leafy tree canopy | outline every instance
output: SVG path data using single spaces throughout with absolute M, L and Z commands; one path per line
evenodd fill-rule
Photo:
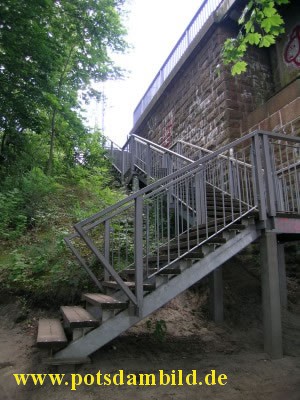
M 250 0 L 243 11 L 241 16 L 238 21 L 241 28 L 236 38 L 230 38 L 225 41 L 223 49 L 223 61 L 225 65 L 231 65 L 231 72 L 233 76 L 246 71 L 247 67 L 247 63 L 244 58 L 249 46 L 251 45 L 255 45 L 259 47 L 269 47 L 275 43 L 277 37 L 284 32 L 284 21 L 278 10 L 279 6 L 289 3 L 289 0 Z
M 29 1 L 9 0 L 0 0 L 0 168 L 9 168 L 21 155 L 28 142 L 28 131 L 43 135 L 48 148 L 48 166 L 41 166 L 51 174 L 55 146 L 65 146 L 68 152 L 78 141 L 78 137 L 83 136 L 87 133 L 78 114 L 80 107 L 78 92 L 82 93 L 82 97 L 86 102 L 92 97 L 96 97 L 100 94 L 92 88 L 91 83 L 119 77 L 122 72 L 111 61 L 110 54 L 114 52 L 123 52 L 127 47 L 124 37 L 126 32 L 122 24 L 122 7 L 125 0 L 33 0 Z

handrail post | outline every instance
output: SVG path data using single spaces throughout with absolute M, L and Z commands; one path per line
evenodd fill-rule
M 272 167 L 271 150 L 268 136 L 264 134 L 262 135 L 263 153 L 263 158 L 265 170 L 265 177 L 264 175 L 265 180 L 267 208 L 268 214 L 270 216 L 276 216 L 275 194 L 274 175 L 274 167 Z
M 197 226 L 206 223 L 207 217 L 206 195 L 205 173 L 205 170 L 201 170 L 201 171 L 196 173 L 195 178 L 195 194 L 196 216 L 196 222 Z
M 262 165 L 261 155 L 260 136 L 259 134 L 255 134 L 252 140 L 252 148 L 253 168 L 255 192 L 257 197 L 257 201 L 259 209 L 260 220 L 265 221 L 267 218 L 265 200 L 265 195 L 263 177 L 263 173 L 264 173 Z
M 135 236 L 134 246 L 135 262 L 135 293 L 137 301 L 137 312 L 138 316 L 142 316 L 143 298 L 143 198 L 138 196 L 135 200 L 135 224 L 134 228 Z
M 146 179 L 148 185 L 151 180 L 151 176 L 152 176 L 151 172 L 152 168 L 151 155 L 151 148 L 149 143 L 147 143 L 146 148 L 146 161 L 145 159 L 146 165 L 146 175 L 147 173 Z
M 107 261 L 110 262 L 110 258 L 109 260 L 110 254 L 110 221 L 109 219 L 105 221 L 105 229 L 104 248 L 104 255 Z M 110 276 L 107 270 L 105 268 L 104 271 L 104 278 L 105 280 L 109 280 Z
M 234 174 L 233 163 L 231 159 L 229 159 L 229 167 L 228 165 L 229 171 L 229 190 L 232 198 L 235 198 L 235 183 Z
M 132 137 L 131 142 L 130 148 L 131 148 L 131 172 L 133 175 L 134 171 L 134 168 L 136 156 L 136 144 L 135 139 L 136 138 Z
M 121 169 L 121 180 L 122 184 L 124 184 L 125 174 L 125 150 L 126 149 L 122 148 L 122 153 L 121 160 L 122 164 Z

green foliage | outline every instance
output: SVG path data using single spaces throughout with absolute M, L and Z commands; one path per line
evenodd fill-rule
M 18 294 L 24 294 L 30 297 L 34 301 L 47 300 L 48 305 L 60 300 L 56 298 L 59 297 L 71 302 L 78 293 L 78 289 L 88 285 L 88 280 L 83 271 L 75 266 L 73 261 L 70 258 L 63 241 L 66 232 L 57 231 L 51 230 L 38 238 L 32 237 L 32 242 L 24 242 L 10 253 L 11 261 L 5 265 L 0 267 L 0 284 L 3 289 Z
M 108 163 L 105 159 L 104 141 L 100 132 L 91 133 L 85 126 L 80 114 L 82 103 L 89 102 L 91 98 L 98 98 L 100 94 L 92 88 L 92 83 L 120 77 L 121 71 L 111 60 L 111 54 L 124 51 L 127 46 L 124 40 L 125 31 L 121 21 L 124 0 L 33 0 L 29 1 L 8 0 L 0 2 L 0 174 L 0 246 L 6 249 L 0 254 L 0 288 L 12 291 L 56 298 L 59 290 L 66 299 L 71 292 L 70 298 L 87 284 L 88 277 L 72 258 L 62 239 L 68 233 L 75 222 L 113 203 L 124 195 L 113 189 Z
M 15 166 L 27 151 L 28 135 L 41 135 L 43 151 L 42 161 L 47 158 L 46 165 L 37 165 L 50 175 L 55 173 L 55 162 L 57 157 L 60 161 L 62 153 L 69 157 L 76 144 L 88 132 L 78 114 L 82 106 L 78 94 L 86 102 L 95 97 L 99 97 L 99 93 L 91 87 L 92 83 L 119 77 L 121 73 L 120 69 L 111 61 L 110 53 L 124 51 L 127 46 L 124 40 L 125 30 L 121 22 L 123 0 L 60 0 L 56 1 L 42 0 L 21 1 L 15 0 L 0 1 L 1 22 L 0 27 L 0 171 L 4 168 L 10 175 Z
M 268 47 L 275 43 L 277 37 L 284 32 L 284 22 L 278 10 L 279 6 L 289 3 L 289 0 L 250 0 L 244 10 L 238 22 L 241 28 L 236 38 L 230 38 L 225 41 L 223 48 L 222 58 L 225 65 L 231 65 L 231 72 L 233 76 L 245 72 L 247 68 L 247 63 L 244 58 L 249 46 Z
M 22 175 L 5 178 L 0 193 L 0 212 L 2 216 L 0 223 L 0 245 L 3 249 L 0 255 L 0 289 L 18 294 L 27 295 L 31 300 L 38 302 L 47 300 L 47 305 L 62 301 L 71 303 L 82 290 L 93 290 L 94 286 L 85 272 L 72 257 L 63 240 L 71 230 L 73 224 L 79 220 L 112 204 L 125 196 L 122 192 L 113 188 L 112 181 L 108 166 L 104 160 L 100 158 L 97 165 L 96 159 L 91 163 L 78 163 L 63 175 L 56 177 L 49 177 L 40 169 L 36 167 Z M 99 276 L 102 270 L 96 262 L 92 267 Z
M 0 222 L 0 238 L 7 239 L 14 239 L 18 237 L 25 231 L 27 223 L 27 219 L 25 214 L 23 208 L 24 203 L 22 194 L 19 189 L 15 188 L 16 189 L 9 190 L 5 193 L 0 193 L 0 213 L 1 217 Z
M 148 330 L 151 331 L 152 331 L 153 335 L 157 340 L 161 342 L 165 341 L 167 332 L 167 326 L 165 320 L 159 320 L 155 321 L 155 325 L 153 329 L 153 324 L 151 320 L 148 320 L 146 325 Z
M 27 228 L 31 228 L 35 225 L 42 210 L 47 211 L 47 199 L 50 194 L 54 195 L 57 190 L 61 188 L 53 179 L 45 175 L 40 168 L 35 167 L 19 178 L 15 177 L 8 177 L 3 183 L 3 188 L 0 194 L 0 213 L 2 217 L 0 221 L 0 239 L 16 239 L 25 232 Z

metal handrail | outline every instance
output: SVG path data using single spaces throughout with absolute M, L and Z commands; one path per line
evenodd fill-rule
M 151 173 L 151 158 L 160 157 L 160 164 L 155 166 L 158 168 L 163 168 L 163 157 L 167 156 L 172 159 L 176 165 L 177 169 L 180 169 L 183 165 L 192 163 L 192 160 L 184 156 L 151 141 L 134 134 L 133 133 L 127 140 L 122 148 L 115 144 L 111 139 L 107 138 L 106 141 L 105 148 L 114 167 L 120 173 L 123 180 L 129 170 L 132 172 L 135 166 L 137 167 L 147 175 L 147 178 L 157 179 L 162 176 L 154 176 Z M 138 149 L 138 146 L 142 146 L 144 149 Z M 148 150 L 152 153 L 150 154 L 145 150 Z M 143 166 L 148 167 L 144 169 Z M 144 170 L 148 168 L 148 171 Z
M 148 88 L 134 111 L 134 123 L 136 123 L 152 99 L 169 76 L 182 57 L 183 57 L 190 45 L 202 28 L 212 13 L 216 10 L 223 0 L 205 0 L 202 4 L 194 17 L 176 44 L 168 57 Z
M 132 200 L 149 192 L 151 192 L 156 188 L 162 186 L 167 182 L 175 179 L 180 175 L 182 175 L 195 169 L 200 165 L 205 163 L 216 157 L 224 152 L 237 145 L 254 137 L 257 131 L 250 133 L 239 139 L 238 139 L 231 143 L 224 146 L 212 154 L 205 156 L 199 160 L 197 160 L 177 171 L 159 180 L 132 194 L 126 198 L 107 208 L 79 222 L 75 226 L 75 230 L 77 226 L 83 226 L 89 223 L 93 220 L 103 216 L 120 207 Z
M 198 150 L 203 153 L 212 154 L 215 152 L 197 145 L 186 142 L 182 140 L 178 140 L 177 143 L 176 141 L 172 147 L 172 148 L 176 147 L 177 144 L 182 144 Z M 233 162 L 239 164 L 241 164 L 248 167 L 248 168 L 252 168 L 252 165 L 243 161 L 237 159 L 229 156 L 228 158 L 227 156 L 226 158 Z M 221 155 L 219 156 L 224 158 L 225 158 L 226 157 Z M 203 157 L 202 154 L 201 157 Z
M 256 131 L 232 142 L 213 153 L 207 155 L 156 181 L 108 208 L 99 212 L 75 225 L 76 234 L 66 238 L 67 242 L 80 238 L 104 267 L 106 275 L 112 277 L 133 304 L 141 311 L 143 300 L 143 281 L 149 279 L 160 270 L 175 263 L 190 253 L 197 251 L 201 245 L 214 238 L 230 226 L 255 210 L 259 211 L 259 218 L 263 221 L 279 212 L 286 211 L 300 214 L 300 198 L 299 194 L 300 180 L 299 171 L 295 166 L 298 162 L 298 153 L 300 149 L 300 138 L 286 135 Z M 134 294 L 128 287 L 115 266 L 121 262 L 124 268 L 134 265 L 136 276 L 136 288 Z M 235 150 L 239 153 L 244 152 L 244 159 L 251 159 L 252 167 L 245 163 L 237 164 L 233 176 L 231 166 L 236 159 L 231 155 Z M 158 268 L 155 273 L 150 268 L 154 259 Z M 104 249 L 98 246 L 99 237 L 104 240 Z M 83 266 L 89 274 L 88 263 L 84 262 Z M 278 172 L 283 170 L 285 174 L 279 179 Z M 81 263 L 80 256 L 73 251 Z M 290 164 L 290 168 L 286 169 L 286 164 Z
M 107 208 L 79 222 L 74 226 L 83 226 L 95 219 L 101 217 L 122 206 L 128 202 L 135 199 L 140 196 L 153 191 L 157 187 L 164 185 L 167 181 L 175 179 L 180 175 L 190 171 L 194 169 L 200 165 L 218 156 L 226 151 L 247 141 L 258 135 L 266 135 L 270 138 L 281 140 L 287 140 L 293 142 L 300 143 L 300 138 L 288 135 L 285 135 L 263 131 L 254 131 L 238 139 L 231 143 L 224 146 L 220 149 L 200 159 L 195 161 L 179 170 L 159 180 L 132 194 L 126 198 Z M 153 142 L 150 143 L 154 144 Z

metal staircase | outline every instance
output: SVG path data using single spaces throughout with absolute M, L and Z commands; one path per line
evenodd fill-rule
M 280 234 L 300 234 L 300 227 L 297 219 L 300 214 L 300 138 L 264 132 L 254 132 L 225 146 L 218 151 L 212 152 L 181 141 L 175 144 L 171 150 L 134 135 L 120 148 L 111 143 L 107 143 L 108 155 L 125 183 L 138 178 L 146 186 L 114 205 L 76 224 L 75 233 L 66 238 L 66 242 L 81 265 L 95 282 L 98 292 L 83 294 L 82 299 L 85 303 L 85 309 L 80 307 L 62 307 L 64 325 L 72 334 L 72 340 L 67 342 L 55 320 L 42 320 L 37 343 L 55 349 L 65 346 L 53 355 L 54 362 L 67 362 L 71 360 L 82 360 L 216 269 L 257 239 L 265 230 L 274 229 Z M 291 221 L 295 229 L 287 228 L 286 220 Z M 96 263 L 98 271 L 92 268 Z M 53 333 L 57 333 L 55 341 Z

